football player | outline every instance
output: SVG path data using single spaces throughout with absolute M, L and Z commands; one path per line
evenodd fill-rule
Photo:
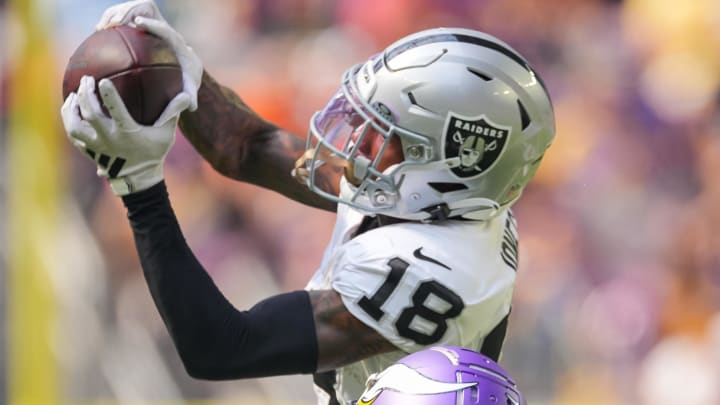
M 312 372 L 320 404 L 347 404 L 361 396 L 367 378 L 407 354 L 436 344 L 469 347 L 497 361 L 505 335 L 518 262 L 517 226 L 510 209 L 532 177 L 554 137 L 554 117 L 547 89 L 527 61 L 508 45 L 493 36 L 470 29 L 440 28 L 413 33 L 345 72 L 336 95 L 312 117 L 306 142 L 257 116 L 235 93 L 215 82 L 179 33 L 169 26 L 151 0 L 139 0 L 110 7 L 101 18 L 98 28 L 127 23 L 157 34 L 173 45 L 183 69 L 184 88 L 152 127 L 134 123 L 110 80 L 99 80 L 99 97 L 94 94 L 95 78 L 84 76 L 77 92 L 69 95 L 62 108 L 63 122 L 71 142 L 98 163 L 98 173 L 124 201 L 149 289 L 189 374 L 200 379 L 230 379 Z M 213 283 L 184 240 L 163 181 L 163 160 L 172 144 L 178 120 L 183 133 L 208 162 L 223 175 L 278 191 L 302 203 L 337 212 L 337 222 L 324 256 L 306 289 L 270 297 L 244 312 L 233 307 Z M 122 169 L 107 170 L 108 162 L 123 159 Z M 101 102 L 107 107 L 111 117 L 103 115 Z
M 486 356 L 466 348 L 447 346 L 435 346 L 406 356 L 381 372 L 371 375 L 367 381 L 367 388 L 356 403 L 358 405 L 395 405 L 414 404 L 437 405 L 525 405 L 526 401 L 508 372 Z

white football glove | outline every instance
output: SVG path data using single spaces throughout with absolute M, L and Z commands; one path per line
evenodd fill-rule
M 156 4 L 151 0 L 134 0 L 115 5 L 110 7 L 105 10 L 99 21 L 96 25 L 96 30 L 100 30 L 114 26 L 132 24 L 135 17 L 142 16 L 155 19 L 164 20 Z
M 153 126 L 141 126 L 131 117 L 113 84 L 108 78 L 99 81 L 100 96 L 111 117 L 109 118 L 102 112 L 100 101 L 95 93 L 95 78 L 85 75 L 81 80 L 77 93 L 71 93 L 65 101 L 61 109 L 62 120 L 67 134 L 74 146 L 83 151 L 98 165 L 97 174 L 108 179 L 114 193 L 121 196 L 149 188 L 163 180 L 163 163 L 167 154 L 174 142 L 177 122 L 180 113 L 190 105 L 189 96 L 183 92 L 179 93 L 168 105 Z
M 201 83 L 203 68 L 202 62 L 196 53 L 186 43 L 181 34 L 171 27 L 163 17 L 153 0 L 134 0 L 107 8 L 96 26 L 96 31 L 118 25 L 128 25 L 148 31 L 162 38 L 172 47 L 181 66 L 183 74 L 183 90 L 190 98 L 190 111 L 195 111 L 197 107 L 197 93 Z

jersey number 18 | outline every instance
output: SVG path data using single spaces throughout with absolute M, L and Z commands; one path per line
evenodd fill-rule
M 410 339 L 421 345 L 428 345 L 438 342 L 447 330 L 447 320 L 458 316 L 464 308 L 464 304 L 460 296 L 436 280 L 430 280 L 421 282 L 411 297 L 412 305 L 404 308 L 395 322 L 395 326 L 400 336 Z M 385 314 L 381 307 L 396 288 L 409 266 L 407 262 L 396 256 L 388 262 L 391 270 L 383 283 L 371 297 L 364 296 L 358 301 L 359 306 L 375 320 L 379 321 Z M 435 327 L 431 333 L 424 333 L 410 327 L 411 323 L 417 317 L 435 325 Z M 431 295 L 447 303 L 449 308 L 441 313 L 425 304 Z

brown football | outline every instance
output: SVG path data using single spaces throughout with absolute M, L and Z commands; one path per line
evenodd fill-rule
M 111 79 L 132 117 L 140 124 L 149 125 L 154 123 L 170 101 L 182 90 L 182 71 L 175 54 L 170 46 L 162 39 L 150 33 L 127 26 L 117 26 L 95 32 L 83 41 L 68 61 L 63 80 L 63 99 L 76 90 L 83 75 L 94 76 L 97 84 L 103 77 Z

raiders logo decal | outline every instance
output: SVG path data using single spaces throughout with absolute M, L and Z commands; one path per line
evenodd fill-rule
M 511 132 L 511 127 L 495 124 L 484 115 L 474 118 L 468 118 L 449 113 L 444 134 L 444 154 L 446 158 L 460 157 L 460 165 L 451 169 L 454 174 L 461 178 L 470 178 L 481 174 L 489 169 L 502 153 L 504 149 Z

